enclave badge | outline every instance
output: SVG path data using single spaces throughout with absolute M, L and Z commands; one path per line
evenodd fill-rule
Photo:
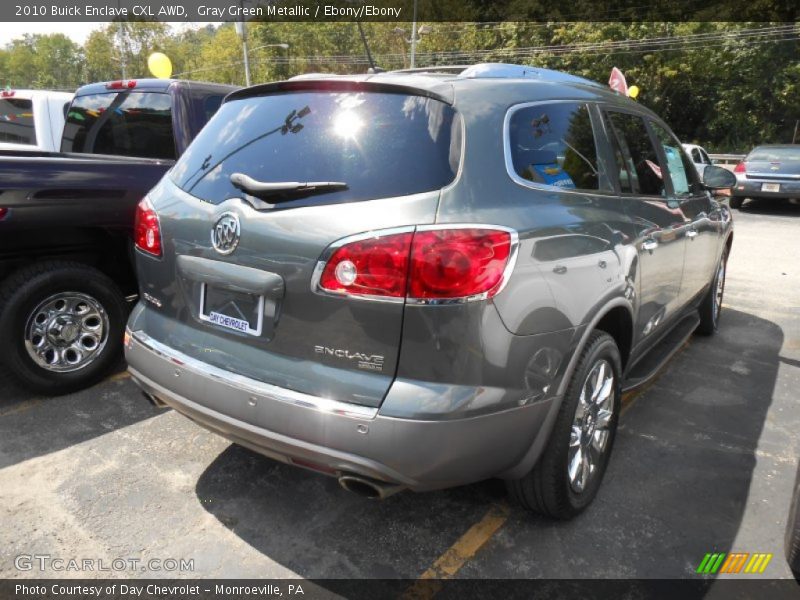
M 223 213 L 216 222 L 211 231 L 211 241 L 213 246 L 220 254 L 227 255 L 232 253 L 238 245 L 240 237 L 240 223 L 237 215 L 233 213 Z

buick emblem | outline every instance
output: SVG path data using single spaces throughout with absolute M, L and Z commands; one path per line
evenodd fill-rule
M 237 215 L 230 213 L 224 213 L 216 222 L 211 231 L 211 241 L 213 246 L 220 254 L 227 255 L 232 253 L 238 245 L 240 237 L 240 223 Z

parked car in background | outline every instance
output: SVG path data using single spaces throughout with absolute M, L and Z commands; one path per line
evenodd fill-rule
M 746 199 L 800 199 L 800 144 L 788 144 L 784 145 L 765 145 L 756 147 L 733 169 L 738 181 L 733 189 L 729 205 L 733 208 L 740 208 Z
M 713 164 L 704 148 L 700 146 L 692 144 L 683 144 L 683 147 L 689 156 L 699 176 L 702 178 L 706 166 Z
M 74 94 L 62 92 L 38 90 L 15 90 L 7 89 L 0 92 L 0 150 L 24 150 L 57 151 L 60 146 L 66 111 Z
M 653 112 L 601 85 L 562 73 L 524 66 L 491 64 L 449 69 L 449 73 L 392 72 L 366 76 L 319 76 L 252 87 L 233 93 L 171 171 L 139 205 L 135 248 L 142 295 L 128 322 L 125 346 L 131 375 L 155 403 L 170 406 L 213 431 L 275 459 L 333 476 L 348 490 L 370 497 L 385 497 L 401 489 L 430 490 L 499 476 L 507 480 L 511 495 L 524 506 L 557 518 L 570 518 L 588 506 L 596 494 L 612 449 L 623 391 L 646 383 L 695 329 L 709 335 L 718 327 L 728 254 L 733 240 L 731 212 L 712 198 L 707 189 L 733 185 L 731 172 L 707 166 L 703 185 L 675 135 Z
M 97 381 L 120 357 L 123 328 L 129 311 L 126 297 L 137 293 L 132 256 L 131 234 L 137 204 L 175 162 L 234 87 L 170 80 L 131 80 L 88 85 L 79 89 L 69 107 L 61 144 L 62 152 L 22 152 L 0 151 L 0 327 L 0 358 L 27 387 L 46 394 L 66 393 Z

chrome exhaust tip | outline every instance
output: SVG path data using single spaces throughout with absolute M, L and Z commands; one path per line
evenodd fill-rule
M 338 480 L 341 487 L 348 491 L 368 499 L 384 499 L 404 489 L 403 486 L 396 484 L 391 484 L 355 475 L 343 475 Z

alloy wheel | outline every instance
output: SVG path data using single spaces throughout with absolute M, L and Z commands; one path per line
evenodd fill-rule
M 593 476 L 597 473 L 608 447 L 611 421 L 614 413 L 616 388 L 614 371 L 611 364 L 606 359 L 600 359 L 593 365 L 582 386 L 572 425 L 569 446 L 567 468 L 570 486 L 574 492 L 581 493 L 586 489 Z

